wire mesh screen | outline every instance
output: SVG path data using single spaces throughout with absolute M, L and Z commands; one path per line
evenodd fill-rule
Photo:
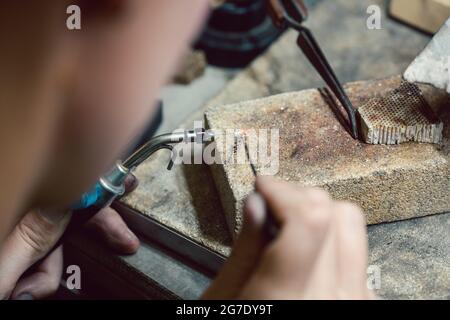
M 442 130 L 443 126 L 435 115 L 425 99 L 419 87 L 415 84 L 402 81 L 399 87 L 393 90 L 384 97 L 377 97 L 370 100 L 364 105 L 358 109 L 361 119 L 361 123 L 363 138 L 367 143 L 376 144 L 397 144 L 409 141 L 436 143 L 440 142 L 442 138 Z

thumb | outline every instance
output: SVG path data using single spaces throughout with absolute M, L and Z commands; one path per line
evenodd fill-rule
M 0 298 L 5 298 L 9 297 L 17 282 L 24 272 L 45 256 L 55 245 L 63 233 L 70 220 L 71 213 L 63 213 L 55 211 L 51 211 L 33 210 L 25 215 L 7 238 L 0 250 Z
M 258 194 L 251 194 L 248 198 L 244 207 L 244 221 L 242 229 L 237 239 L 232 253 L 214 282 L 208 289 L 203 296 L 204 299 L 233 299 L 237 297 L 241 289 L 245 284 L 256 267 L 266 243 L 266 239 L 264 233 L 264 225 L 266 217 L 266 212 L 265 203 L 262 197 Z
M 57 291 L 59 287 L 63 271 L 63 249 L 60 245 L 41 261 L 40 260 L 30 275 L 27 271 L 26 276 L 22 276 L 18 281 L 10 298 L 17 300 L 26 300 L 43 299 L 49 297 Z

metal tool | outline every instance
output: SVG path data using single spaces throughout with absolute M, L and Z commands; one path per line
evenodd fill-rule
M 102 176 L 92 190 L 84 194 L 78 203 L 71 208 L 74 209 L 83 209 L 94 206 L 100 209 L 108 206 L 118 197 L 124 194 L 125 190 L 124 182 L 129 173 L 133 171 L 138 166 L 156 152 L 162 149 L 173 150 L 173 145 L 183 142 L 196 142 L 200 143 L 211 140 L 212 136 L 212 132 L 201 129 L 187 131 L 160 135 L 153 138 L 139 148 L 123 162 L 119 161 L 106 175 Z M 167 168 L 169 171 L 173 165 L 175 155 L 173 153 Z
M 92 190 L 84 194 L 81 199 L 72 209 L 79 211 L 73 216 L 63 235 L 56 244 L 55 248 L 62 244 L 68 236 L 78 230 L 100 210 L 112 204 L 114 200 L 125 193 L 125 179 L 134 169 L 156 152 L 163 149 L 173 150 L 174 145 L 184 142 L 203 143 L 210 141 L 214 136 L 212 131 L 201 129 L 187 131 L 160 135 L 153 138 L 139 148 L 124 161 L 119 161 L 106 175 L 102 176 Z M 121 214 L 133 230 L 146 234 L 146 237 L 159 244 L 174 251 L 179 255 L 211 276 L 217 273 L 226 259 L 225 257 L 202 246 L 151 218 L 142 215 L 122 204 L 116 202 L 113 207 L 120 208 Z M 171 170 L 176 154 L 172 153 L 167 169 Z
M 267 0 L 269 12 L 275 25 L 281 28 L 291 27 L 299 32 L 297 44 L 328 86 L 345 109 L 348 115 L 352 135 L 356 140 L 358 137 L 358 129 L 356 117 L 356 111 L 345 92 L 342 86 L 319 46 L 310 30 L 301 25 L 308 17 L 308 11 L 302 0 Z
M 276 238 L 279 233 L 280 228 L 279 223 L 275 220 L 274 215 L 271 210 L 267 203 L 264 203 L 266 210 L 266 219 L 264 223 L 264 232 L 267 238 L 267 241 L 270 242 Z M 245 150 L 247 158 L 249 161 L 252 172 L 255 178 L 255 180 L 258 175 L 257 170 L 252 160 L 248 146 L 247 141 L 241 141 L 244 145 Z M 246 137 L 238 135 L 234 137 L 237 139 L 243 139 Z M 257 192 L 255 186 L 255 192 Z
M 265 0 L 227 0 L 212 10 L 209 17 L 208 21 L 203 29 L 202 33 L 195 44 L 195 48 L 202 50 L 206 55 L 209 64 L 229 68 L 242 68 L 249 64 L 255 57 L 261 53 L 281 35 L 283 31 L 273 25 L 265 7 Z

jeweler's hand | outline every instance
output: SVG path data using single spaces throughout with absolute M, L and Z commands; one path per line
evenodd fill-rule
M 71 212 L 64 213 L 39 210 L 34 210 L 24 216 L 0 248 L 0 299 L 40 299 L 45 298 L 55 293 L 59 286 L 63 270 L 63 253 L 62 246 L 53 249 L 70 221 Z M 87 222 L 86 227 L 89 231 L 97 236 L 116 252 L 122 254 L 132 254 L 139 248 L 139 240 L 128 227 L 116 211 L 108 207 L 98 212 L 91 220 Z M 137 185 L 137 179 L 131 176 L 126 181 L 126 190 L 130 193 Z
M 134 233 L 129 229 L 117 211 L 111 207 L 107 207 L 99 212 L 87 222 L 86 227 L 89 232 L 94 236 L 97 237 L 107 245 L 111 249 L 120 254 L 132 254 L 136 252 L 140 244 L 138 239 Z M 131 174 L 125 179 L 125 187 L 126 193 L 132 192 L 138 186 L 138 180 Z
M 247 200 L 244 211 L 244 224 L 231 256 L 215 281 L 203 296 L 207 299 L 367 299 L 376 297 L 366 286 L 367 258 L 368 254 L 365 222 L 360 208 L 350 203 L 333 201 L 327 193 L 319 189 L 301 188 L 269 178 L 263 177 L 257 179 L 256 188 L 258 193 L 250 196 Z M 263 230 L 266 209 L 265 202 L 269 206 L 280 226 L 280 232 L 273 242 L 267 243 Z

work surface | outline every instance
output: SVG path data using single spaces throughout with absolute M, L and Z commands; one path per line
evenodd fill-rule
M 383 30 L 369 30 L 365 28 L 366 8 L 375 1 L 353 1 L 341 0 L 321 2 L 311 10 L 310 26 L 342 81 L 349 81 L 382 78 L 401 73 L 407 65 L 424 46 L 430 38 L 384 18 L 382 24 Z M 450 240 L 448 236 L 450 225 L 450 214 L 444 214 L 423 218 L 369 227 L 370 263 L 380 267 L 382 280 L 379 295 L 388 298 L 447 298 L 450 285 Z M 169 156 L 163 152 L 156 155 L 136 171 L 141 183 L 139 188 L 125 199 L 124 203 L 200 243 L 224 255 L 229 253 L 231 243 L 218 196 L 208 169 L 201 166 L 177 166 L 170 172 L 164 171 Z M 119 297 L 164 297 L 197 298 L 211 280 L 202 273 L 180 261 L 177 256 L 150 242 L 145 242 L 137 254 L 129 257 L 120 257 L 108 252 L 100 245 L 89 239 L 77 237 L 69 245 L 69 260 L 81 264 L 84 270 L 97 280 L 96 285 L 105 287 Z M 262 56 L 227 84 L 216 97 L 200 108 L 183 121 L 185 128 L 193 127 L 193 120 L 202 120 L 205 106 L 222 105 L 289 91 L 322 86 L 321 82 L 295 45 L 295 33 L 288 32 Z M 204 103 L 210 96 L 210 87 L 205 82 Z M 180 101 L 190 102 L 188 87 Z M 216 84 L 225 78 L 221 76 L 219 80 L 210 79 L 201 81 Z M 196 100 L 201 95 L 196 90 Z M 382 7 L 385 1 L 377 1 Z

